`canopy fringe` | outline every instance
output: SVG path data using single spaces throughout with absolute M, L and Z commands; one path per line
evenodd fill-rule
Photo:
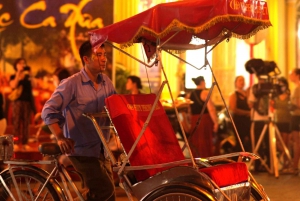
M 217 24 L 217 23 L 226 22 L 231 22 L 233 21 L 246 23 L 248 24 L 259 25 L 259 26 L 246 35 L 242 35 L 234 33 L 234 30 L 230 30 L 224 29 L 222 32 L 223 34 L 227 32 L 231 32 L 233 37 L 240 39 L 247 39 L 254 35 L 259 31 L 267 28 L 271 26 L 273 26 L 272 25 L 269 20 L 263 20 L 255 19 L 243 16 L 229 15 L 225 15 L 227 16 L 218 16 L 214 18 L 202 25 L 198 27 L 191 27 L 186 25 L 182 23 L 176 19 L 174 19 L 164 31 L 160 33 L 155 32 L 155 31 L 144 26 L 141 26 L 133 38 L 129 41 L 123 44 L 120 44 L 120 47 L 123 48 L 129 47 L 133 45 L 135 43 L 139 41 L 141 36 L 146 33 L 156 38 L 160 39 L 164 37 L 176 29 L 181 30 L 185 30 L 195 35 L 209 29 L 211 27 Z

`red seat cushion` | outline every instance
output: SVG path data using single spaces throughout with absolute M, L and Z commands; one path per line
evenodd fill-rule
M 235 184 L 237 184 L 243 182 L 248 181 L 248 170 L 246 164 L 241 162 L 236 162 L 238 163 L 233 163 L 218 165 L 206 168 L 201 168 L 199 171 L 203 172 L 209 176 L 219 187 L 229 186 Z
M 137 145 L 137 146 L 129 159 L 131 166 L 148 165 L 152 165 L 171 162 L 185 159 L 173 129 L 165 112 L 165 111 L 160 102 L 158 102 L 151 119 L 143 135 Z M 138 95 L 112 95 L 106 99 L 106 105 L 124 148 L 127 153 L 128 153 L 140 133 L 153 105 L 156 95 L 154 94 L 140 94 Z M 138 181 L 144 180 L 163 170 L 170 168 L 171 167 L 154 169 L 136 171 L 135 175 Z

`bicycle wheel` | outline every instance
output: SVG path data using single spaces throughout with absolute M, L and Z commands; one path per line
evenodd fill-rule
M 207 197 L 200 193 L 195 190 L 191 189 L 185 189 L 181 187 L 177 186 L 175 187 L 167 187 L 159 190 L 153 193 L 144 200 L 147 201 L 171 201 L 169 200 L 176 201 L 186 200 L 193 201 L 208 201 L 212 200 L 208 198 Z
M 33 172 L 22 170 L 18 170 L 14 172 L 14 174 L 17 185 L 20 191 L 21 196 L 23 201 L 41 200 L 45 201 L 49 200 L 54 201 L 59 201 L 59 197 L 57 193 L 51 184 L 52 183 L 47 183 L 47 184 L 43 190 L 41 192 L 41 189 L 44 184 L 46 180 L 45 178 L 38 174 Z M 5 174 L 3 177 L 5 183 L 10 191 L 16 199 L 17 200 L 19 200 L 17 190 L 14 184 L 10 174 Z M 3 201 L 9 201 L 13 200 L 10 196 L 8 192 L 5 188 L 1 182 L 0 183 L 0 200 Z

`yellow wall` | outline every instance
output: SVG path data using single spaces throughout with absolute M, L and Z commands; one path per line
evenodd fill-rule
M 128 1 L 120 0 L 114 0 L 114 22 L 117 22 L 123 20 L 132 16 L 138 13 L 138 7 L 140 0 L 132 0 Z M 136 75 L 140 75 L 139 74 L 138 68 L 139 69 L 138 63 L 131 58 L 120 52 L 115 49 L 114 48 L 113 54 L 114 62 L 113 60 L 114 66 L 121 66 L 129 70 L 132 74 Z M 137 55 L 138 51 L 138 45 L 133 46 L 126 49 L 126 52 L 133 55 Z M 113 81 L 115 84 L 115 78 L 113 75 Z M 117 44 L 113 44 L 117 46 L 119 45 Z M 115 73 L 112 74 L 115 75 Z
M 291 70 L 297 66 L 296 61 L 296 40 L 297 36 L 296 23 L 296 16 L 297 18 L 296 11 L 297 7 L 296 4 L 296 0 L 287 0 L 286 7 L 286 28 L 287 26 L 286 33 L 286 45 L 287 43 L 286 49 L 287 67 L 286 72 L 287 70 L 286 74 Z

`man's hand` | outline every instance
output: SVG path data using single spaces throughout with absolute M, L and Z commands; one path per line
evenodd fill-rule
M 74 152 L 74 144 L 75 144 L 73 140 L 68 138 L 59 138 L 61 139 L 57 139 L 57 144 L 59 145 L 60 149 L 63 154 L 69 154 Z
M 51 132 L 52 133 L 56 136 L 57 142 L 58 146 L 59 144 L 60 149 L 63 154 L 69 154 L 73 152 L 74 152 L 74 147 L 75 143 L 72 139 L 66 138 L 64 137 L 63 132 L 58 124 L 59 123 L 52 123 L 54 124 L 49 124 L 48 126 Z

